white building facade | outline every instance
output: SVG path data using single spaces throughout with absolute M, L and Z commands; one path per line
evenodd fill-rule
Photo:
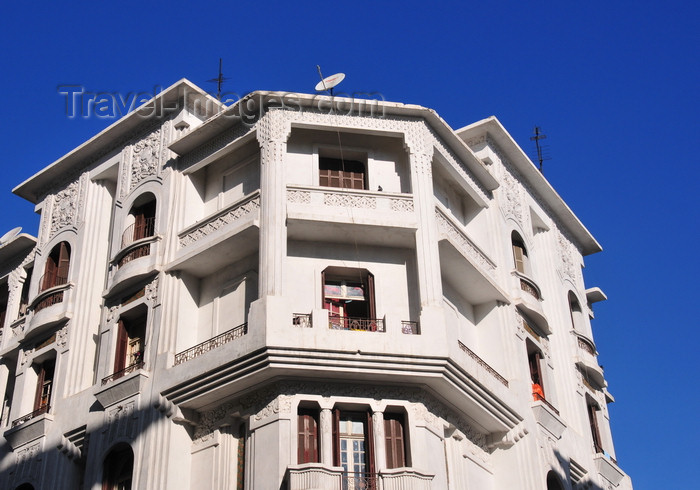
M 432 110 L 410 105 L 258 91 L 227 108 L 184 79 L 17 187 L 14 192 L 35 204 L 41 220 L 37 239 L 21 234 L 0 245 L 0 397 L 3 401 L 0 487 L 11 489 L 389 489 L 632 489 L 631 481 L 616 462 L 607 408 L 611 401 L 591 331 L 592 304 L 606 298 L 601 289 L 586 287 L 582 274 L 583 256 L 600 251 L 599 245 L 494 117 L 454 131 Z

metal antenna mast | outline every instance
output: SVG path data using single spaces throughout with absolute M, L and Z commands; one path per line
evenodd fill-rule
M 538 126 L 534 126 L 534 136 L 530 137 L 530 140 L 535 141 L 536 148 L 537 152 L 537 157 L 539 164 L 539 169 L 541 173 L 543 170 L 543 161 L 551 159 L 549 156 L 544 154 L 545 147 L 540 144 L 540 140 L 546 139 L 546 135 L 541 132 L 541 128 Z
M 215 83 L 217 83 L 217 98 L 220 102 L 221 98 L 221 91 L 222 85 L 225 80 L 228 80 L 228 78 L 224 77 L 222 71 L 222 60 L 220 57 L 219 62 L 219 69 L 218 76 L 219 77 L 208 80 L 208 82 Z

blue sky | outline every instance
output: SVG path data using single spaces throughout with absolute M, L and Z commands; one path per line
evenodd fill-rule
M 0 183 L 0 233 L 19 225 L 35 235 L 38 221 L 31 205 L 10 193 L 13 187 L 106 127 L 112 120 L 67 118 L 58 85 L 75 84 L 97 92 L 151 91 L 185 77 L 204 88 L 216 89 L 205 81 L 216 76 L 219 56 L 224 58 L 225 90 L 243 93 L 258 89 L 310 92 L 317 81 L 316 64 L 326 73 L 346 72 L 345 91 L 379 91 L 387 100 L 431 106 L 455 129 L 495 114 L 528 153 L 533 150 L 529 137 L 535 124 L 543 127 L 552 159 L 545 162 L 545 175 L 606 250 L 586 259 L 587 286 L 600 286 L 611 299 L 595 306 L 594 332 L 611 390 L 618 401 L 610 406 L 618 460 L 638 489 L 685 488 L 696 459 L 698 432 L 695 416 L 700 403 L 697 360 L 698 329 L 698 261 L 692 247 L 698 242 L 698 160 L 699 132 L 698 3 L 689 1 L 650 2 L 642 0 L 609 2 L 369 2 L 221 3 L 172 1 L 155 7 L 142 2 L 12 2 L 4 6 L 0 26 L 0 72 L 2 167 L 5 177 Z

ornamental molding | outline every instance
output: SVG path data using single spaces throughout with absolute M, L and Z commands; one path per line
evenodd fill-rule
M 189 231 L 180 236 L 179 241 L 180 247 L 186 247 L 200 240 L 226 226 L 250 214 L 258 211 L 260 207 L 260 199 L 259 194 L 252 198 L 247 198 L 242 202 L 234 206 L 228 210 L 211 218 L 206 220 Z
M 164 147 L 163 140 L 164 127 L 159 127 L 142 139 L 133 145 L 130 163 L 130 177 L 129 192 L 135 188 L 138 184 L 149 177 L 158 175 L 160 171 L 161 161 L 161 151 Z
M 376 209 L 377 206 L 376 197 L 341 193 L 324 193 L 323 200 L 324 205 L 329 206 L 364 209 Z
M 401 212 L 414 213 L 414 206 L 413 199 L 402 199 L 392 198 L 390 202 L 390 207 L 392 211 L 397 212 Z
M 58 231 L 65 227 L 77 224 L 78 203 L 80 194 L 79 192 L 80 184 L 83 179 L 79 178 L 70 183 L 63 189 L 52 196 L 50 210 L 50 224 L 48 236 L 45 237 L 44 243 L 48 242 Z
M 153 280 L 145 286 L 145 297 L 147 301 L 151 302 L 152 306 L 156 305 L 158 301 L 158 294 L 159 278 L 157 275 Z
M 15 451 L 16 457 L 16 462 L 10 473 L 11 479 L 14 483 L 27 482 L 35 482 L 36 475 L 40 475 L 41 471 L 42 459 L 41 442 L 37 442 L 31 446 Z
M 63 327 L 56 332 L 56 346 L 60 348 L 65 348 L 67 344 L 68 340 L 68 325 L 64 325 Z
M 573 251 L 575 247 L 567 237 L 558 230 L 556 232 L 556 239 L 558 254 L 561 260 L 559 265 L 559 269 L 562 279 L 568 279 L 575 284 L 578 278 L 577 269 L 575 265 Z
M 307 204 L 311 204 L 311 192 L 303 191 L 291 190 L 287 190 L 287 198 L 290 203 Z
M 473 243 L 463 231 L 459 230 L 445 214 L 437 207 L 435 213 L 438 229 L 446 237 L 466 256 L 476 263 L 492 277 L 494 277 L 496 268 L 495 264 Z
M 136 403 L 134 399 L 117 405 L 109 410 L 105 411 L 105 419 L 104 426 L 102 430 L 106 441 L 110 445 L 119 440 L 127 439 L 133 442 L 137 432 L 138 416 L 135 410 Z

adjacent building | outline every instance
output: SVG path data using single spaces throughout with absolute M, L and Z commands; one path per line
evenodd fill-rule
M 587 286 L 582 275 L 583 257 L 602 249 L 494 116 L 455 131 L 432 110 L 413 105 L 312 95 L 254 92 L 228 108 L 183 79 L 14 189 L 34 205 L 41 218 L 37 238 L 14 233 L 0 244 L 0 398 L 1 402 L 0 487 L 11 489 L 479 489 L 632 489 L 616 460 L 606 404 L 612 402 L 591 330 L 592 304 L 606 298 L 600 288 Z

